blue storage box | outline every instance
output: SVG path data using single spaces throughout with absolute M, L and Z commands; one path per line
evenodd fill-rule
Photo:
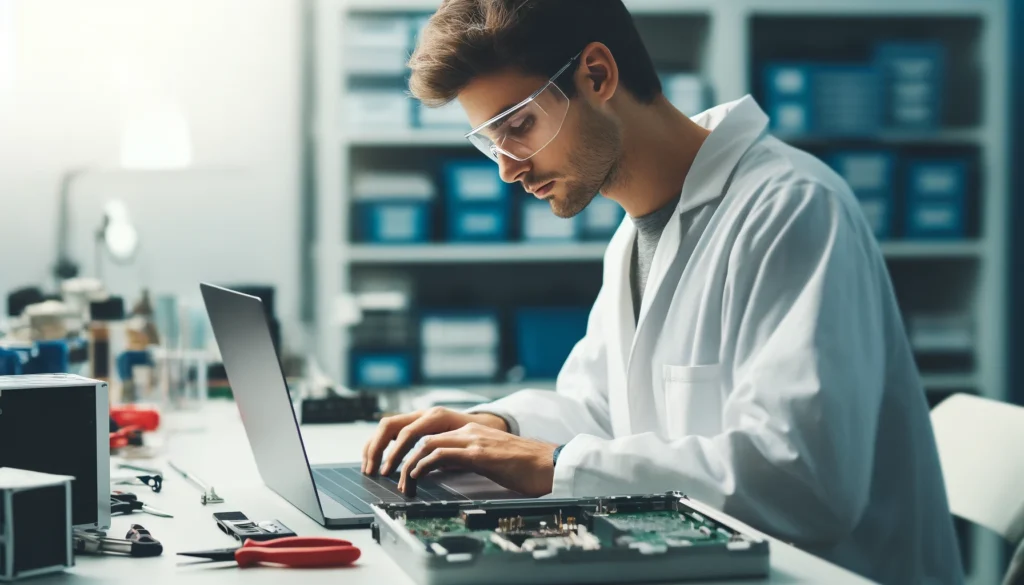
M 869 136 L 877 133 L 882 126 L 882 92 L 879 71 L 873 66 L 833 64 L 821 64 L 814 69 L 814 132 L 820 135 Z
M 431 214 L 435 192 L 434 185 L 427 175 L 412 173 L 364 173 L 356 178 L 354 192 L 356 215 L 355 235 L 357 241 L 381 244 L 411 244 L 427 242 L 431 239 Z
M 764 67 L 765 104 L 771 123 L 772 130 L 779 135 L 804 135 L 812 133 L 814 129 L 813 94 L 813 65 L 797 63 L 770 63 Z
M 501 179 L 498 166 L 490 162 L 449 162 L 444 168 L 447 208 L 447 232 L 449 240 L 457 242 L 485 242 L 508 241 L 510 233 L 510 188 Z
M 579 216 L 580 224 L 578 228 L 580 237 L 586 240 L 608 240 L 614 235 L 625 216 L 625 211 L 618 203 L 598 194 Z
M 909 161 L 907 167 L 908 186 L 907 191 L 906 234 L 909 238 L 935 238 L 950 239 L 966 237 L 966 216 L 967 164 L 962 160 L 947 160 L 930 159 Z
M 382 244 L 410 244 L 430 241 L 430 203 L 423 201 L 381 201 L 370 203 L 358 203 L 359 217 L 356 233 L 358 241 Z
M 875 62 L 881 73 L 884 90 L 884 101 L 885 125 L 892 128 L 922 130 L 935 130 L 941 126 L 942 112 L 942 96 L 945 77 L 945 48 L 941 43 L 931 42 L 880 43 L 875 50 Z
M 351 352 L 351 374 L 353 387 L 363 389 L 401 389 L 409 387 L 412 382 L 412 358 L 407 352 L 367 352 L 355 350 Z
M 481 349 L 498 347 L 500 343 L 500 320 L 496 310 L 481 310 L 449 311 L 424 311 L 420 323 L 420 342 L 424 349 L 431 350 L 450 348 L 474 348 Z
M 424 381 L 433 383 L 483 381 L 493 380 L 499 372 L 500 358 L 500 320 L 496 310 L 449 311 L 428 311 L 421 316 L 420 339 L 422 348 L 421 371 Z
M 531 198 L 523 198 L 521 205 L 522 240 L 529 242 L 563 242 L 577 240 L 577 218 L 562 218 L 555 215 L 548 202 Z
M 833 169 L 845 179 L 857 197 L 872 231 L 877 239 L 884 240 L 893 237 L 894 197 L 894 176 L 895 156 L 889 151 L 848 151 L 835 153 L 827 159 Z
M 510 198 L 509 185 L 502 181 L 498 166 L 492 162 L 487 162 L 474 160 L 470 161 L 449 162 L 444 167 L 446 190 L 448 202 L 472 204 L 506 204 Z
M 466 243 L 473 242 L 500 242 L 509 240 L 509 221 L 507 205 L 479 204 L 465 204 L 450 207 L 448 213 L 448 237 L 450 241 Z
M 882 116 L 880 75 L 875 67 L 856 64 L 796 63 L 771 63 L 765 66 L 766 102 L 772 130 L 781 136 L 828 135 L 857 136 L 871 135 L 881 128 Z
M 515 323 L 519 366 L 523 367 L 526 379 L 555 379 L 575 345 L 585 336 L 589 311 L 588 307 L 542 307 L 540 308 L 523 308 L 516 311 Z

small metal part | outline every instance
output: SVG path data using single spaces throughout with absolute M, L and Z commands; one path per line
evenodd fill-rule
M 134 557 L 147 557 L 160 556 L 163 550 L 162 544 L 158 541 L 141 525 L 133 524 L 131 529 L 126 535 L 125 539 L 118 539 L 107 537 L 106 533 L 98 531 L 73 531 L 74 551 L 81 554 L 95 554 L 112 553 L 126 555 Z
M 143 504 L 142 511 L 151 515 L 159 517 L 170 518 L 175 517 L 171 514 L 152 507 L 147 504 Z
M 431 550 L 435 555 L 442 556 L 448 556 L 448 551 L 443 546 L 435 542 L 430 545 Z
M 185 471 L 171 462 L 168 462 L 169 467 L 184 477 L 190 483 L 191 483 L 202 492 L 201 499 L 202 505 L 223 503 L 224 499 L 217 494 L 213 486 L 209 486 L 198 477 Z

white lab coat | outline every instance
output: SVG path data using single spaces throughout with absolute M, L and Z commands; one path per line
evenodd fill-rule
M 658 244 L 635 327 L 629 275 L 635 228 L 627 217 L 609 244 L 604 261 L 604 283 L 592 311 L 585 336 L 573 350 L 558 378 L 557 392 L 525 390 L 476 410 L 514 417 L 521 435 L 564 445 L 555 472 L 552 497 L 647 493 L 678 489 L 757 528 L 875 580 L 891 584 L 961 583 L 962 571 L 925 398 L 882 255 L 848 185 L 821 162 L 767 134 L 768 119 L 751 97 L 697 115 L 694 121 L 713 131 L 699 152 L 684 185 L 675 220 L 668 223 Z

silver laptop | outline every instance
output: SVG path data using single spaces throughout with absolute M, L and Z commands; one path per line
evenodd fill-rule
M 317 522 L 328 527 L 359 527 L 371 525 L 373 517 L 370 505 L 380 502 L 449 501 L 522 498 L 520 494 L 507 490 L 479 475 L 462 473 L 452 474 L 432 474 L 417 481 L 417 496 L 408 497 L 398 491 L 398 475 L 369 477 L 361 474 L 361 462 L 310 466 L 279 358 L 274 347 L 264 306 L 259 298 L 203 283 L 201 290 L 230 384 L 261 476 L 266 485 Z

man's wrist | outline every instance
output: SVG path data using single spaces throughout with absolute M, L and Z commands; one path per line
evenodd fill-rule
M 500 431 L 508 433 L 509 429 L 508 422 L 503 417 L 490 413 L 476 413 L 472 415 L 477 421 L 484 425 Z
M 552 456 L 552 466 L 556 468 L 558 460 L 560 454 L 565 444 L 557 446 L 553 451 Z

